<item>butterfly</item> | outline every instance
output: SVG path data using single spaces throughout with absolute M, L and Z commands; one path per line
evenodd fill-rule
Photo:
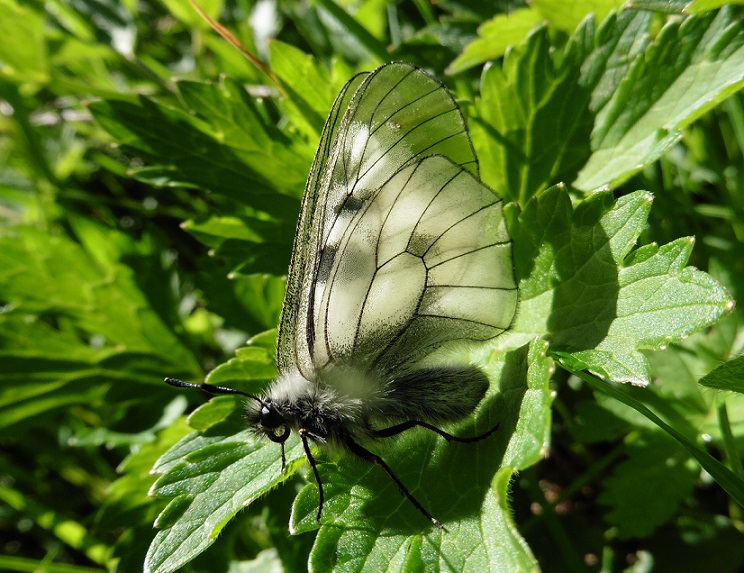
M 502 214 L 502 199 L 479 181 L 477 162 L 461 111 L 444 85 L 415 65 L 396 61 L 352 78 L 339 93 L 330 111 L 308 179 L 297 226 L 277 342 L 278 376 L 262 397 L 207 383 L 192 384 L 168 377 L 165 381 L 175 386 L 200 388 L 212 394 L 237 393 L 248 397 L 247 420 L 256 432 L 281 445 L 284 465 L 284 444 L 293 430 L 298 433 L 319 489 L 318 523 L 323 511 L 323 485 L 310 444 L 337 447 L 381 467 L 410 501 L 435 527 L 445 527 L 415 498 L 382 458 L 370 450 L 375 441 L 421 426 L 451 441 L 472 442 L 489 437 L 499 425 L 482 435 L 465 438 L 453 436 L 437 427 L 470 416 L 488 390 L 488 377 L 475 365 L 441 358 L 443 350 L 456 345 L 489 341 L 509 329 L 517 308 L 518 293 L 513 271 L 511 242 Z

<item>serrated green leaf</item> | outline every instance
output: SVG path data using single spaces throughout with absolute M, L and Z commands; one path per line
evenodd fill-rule
M 222 152 L 229 151 L 245 165 L 242 169 L 244 182 L 241 187 L 244 193 L 250 178 L 263 183 L 279 193 L 297 196 L 303 188 L 310 161 L 310 150 L 287 137 L 266 118 L 266 112 L 257 98 L 251 98 L 245 89 L 233 80 L 226 79 L 219 85 L 201 82 L 181 81 L 177 85 L 180 94 L 190 113 L 204 121 L 209 127 L 209 133 L 221 147 Z M 215 185 L 217 193 L 226 186 L 224 180 L 221 185 Z M 196 154 L 202 150 L 193 150 Z
M 149 548 L 146 570 L 156 572 L 171 571 L 190 561 L 212 544 L 225 524 L 244 507 L 292 475 L 297 469 L 304 454 L 299 440 L 295 437 L 285 445 L 287 471 L 283 472 L 280 446 L 259 439 L 246 428 L 242 404 L 244 400 L 236 396 L 221 396 L 213 399 L 196 410 L 189 418 L 190 425 L 201 432 L 194 432 L 182 439 L 158 459 L 151 471 L 161 475 L 151 489 L 151 496 L 176 498 L 158 519 L 164 525 Z M 261 346 L 251 346 L 239 350 L 236 357 L 213 371 L 207 379 L 209 383 L 222 385 L 238 378 L 241 382 L 273 377 L 276 372 L 271 351 Z
M 597 116 L 591 142 L 592 154 L 574 182 L 575 187 L 588 191 L 607 185 L 614 186 L 658 158 L 680 138 L 682 129 L 715 105 L 744 86 L 744 30 L 731 10 L 724 9 L 716 14 L 689 17 L 681 24 L 669 22 L 630 68 L 613 95 Z
M 304 455 L 298 439 L 293 439 L 285 446 L 288 468 L 283 474 L 280 448 L 273 444 L 259 443 L 249 430 L 244 430 L 235 434 L 221 435 L 212 425 L 209 439 L 195 433 L 185 438 L 152 469 L 162 474 L 151 489 L 151 495 L 175 498 L 161 516 L 163 527 L 157 534 L 149 549 L 144 571 L 163 573 L 176 570 L 210 546 L 226 523 L 242 509 L 294 473 Z
M 261 117 L 256 103 L 235 83 L 227 81 L 220 85 L 184 81 L 177 85 L 188 109 L 177 109 L 143 97 L 136 103 L 112 100 L 90 104 L 90 108 L 98 121 L 122 144 L 133 149 L 154 165 L 142 172 L 148 182 L 164 185 L 182 184 L 204 188 L 280 218 L 294 218 L 299 209 L 298 195 L 303 187 L 311 156 L 305 146 L 292 146 L 282 133 Z
M 732 308 L 733 303 L 727 292 L 712 277 L 686 265 L 693 243 L 690 239 L 681 239 L 661 247 L 647 246 L 636 259 L 631 251 L 646 222 L 651 205 L 651 194 L 638 192 L 620 198 L 613 205 L 610 193 L 596 194 L 578 205 L 573 212 L 567 192 L 554 187 L 533 200 L 517 218 L 515 209 L 506 212 L 515 246 L 515 267 L 520 289 L 520 311 L 513 327 L 513 333 L 524 337 L 549 336 L 553 349 L 571 353 L 591 370 L 615 381 L 642 383 L 648 382 L 648 365 L 640 349 L 659 348 L 714 323 Z
M 393 449 L 382 455 L 418 499 L 444 523 L 447 532 L 436 530 L 397 492 L 394 484 L 379 468 L 344 457 L 335 462 L 319 464 L 326 497 L 322 522 L 311 556 L 311 568 L 324 571 L 403 570 L 410 566 L 422 571 L 509 571 L 534 569 L 534 558 L 515 529 L 508 504 L 509 483 L 514 472 L 532 465 L 541 457 L 549 426 L 550 398 L 548 384 L 552 365 L 545 355 L 545 344 L 537 341 L 526 354 L 525 348 L 501 357 L 492 356 L 486 367 L 494 380 L 500 380 L 498 393 L 485 399 L 487 404 L 479 411 L 477 426 L 470 431 L 460 430 L 457 434 L 476 433 L 499 421 L 499 430 L 493 437 L 474 444 L 448 443 L 423 431 L 398 438 Z M 299 532 L 314 530 L 318 503 L 317 488 L 311 482 L 296 499 L 292 515 L 292 531 Z
M 728 361 L 717 368 L 699 380 L 699 383 L 704 386 L 721 390 L 726 390 L 744 393 L 744 357 L 740 356 Z
M 685 450 L 668 437 L 658 432 L 646 435 L 643 439 L 631 440 L 625 445 L 628 458 L 615 467 L 613 473 L 605 482 L 606 489 L 599 495 L 599 501 L 611 508 L 606 517 L 611 524 L 617 527 L 618 534 L 621 538 L 646 537 L 675 513 L 680 503 L 691 493 L 699 473 L 695 465 L 689 463 Z
M 618 185 L 665 153 L 679 139 L 685 126 L 744 85 L 744 34 L 731 10 L 725 9 L 715 14 L 687 17 L 682 24 L 670 21 L 653 41 L 649 42 L 650 13 L 641 11 L 621 11 L 617 17 L 611 16 L 596 30 L 592 20 L 585 20 L 562 51 L 552 54 L 546 31 L 532 33 L 524 44 L 510 51 L 502 66 L 492 66 L 483 73 L 481 100 L 476 104 L 479 118 L 472 126 L 473 141 L 482 166 L 482 179 L 508 200 L 517 200 L 523 205 L 534 194 L 554 183 L 569 182 L 584 192 Z
M 567 56 L 559 65 L 550 56 L 551 48 L 547 28 L 539 28 L 529 35 L 525 44 L 513 48 L 507 53 L 502 65 L 495 64 L 485 69 L 481 79 L 481 97 L 476 103 L 477 120 L 471 124 L 472 138 L 480 163 L 482 180 L 494 189 L 507 201 L 518 201 L 522 206 L 533 195 L 551 183 L 573 180 L 589 153 L 588 142 L 593 120 L 587 109 L 591 91 L 580 81 L 580 66 Z M 587 25 L 587 35 L 594 36 L 590 21 Z
M 269 56 L 273 72 L 282 82 L 289 96 L 283 100 L 283 104 L 294 124 L 298 126 L 307 136 L 318 140 L 324 124 L 327 111 L 332 105 L 335 96 L 342 87 L 338 82 L 332 82 L 327 71 L 316 60 L 294 47 L 275 40 L 269 44 Z

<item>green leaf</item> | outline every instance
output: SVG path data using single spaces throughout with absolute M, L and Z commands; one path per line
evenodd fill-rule
M 152 496 L 173 498 L 158 518 L 156 525 L 160 529 L 150 547 L 145 564 L 145 571 L 162 573 L 175 570 L 187 563 L 213 543 L 224 526 L 243 508 L 296 472 L 303 454 L 299 440 L 295 437 L 285 444 L 288 468 L 283 474 L 280 448 L 272 444 L 258 443 L 252 432 L 244 429 L 239 401 L 232 397 L 221 397 L 214 399 L 195 413 L 201 419 L 210 418 L 213 422 L 203 437 L 195 432 L 184 438 L 159 460 L 152 470 L 161 475 L 151 489 Z M 224 408 L 226 402 L 232 408 Z
M 675 513 L 679 505 L 691 492 L 697 480 L 699 469 L 690 463 L 685 450 L 673 441 L 659 432 L 647 434 L 643 439 L 631 439 L 626 442 L 627 458 L 616 467 L 605 483 L 605 488 L 599 497 L 599 502 L 610 507 L 610 511 L 606 517 L 611 524 L 616 526 L 618 535 L 622 538 L 646 537 Z
M 477 120 L 472 126 L 474 144 L 482 166 L 482 179 L 508 200 L 518 200 L 523 206 L 533 194 L 557 182 L 571 182 L 574 187 L 587 191 L 618 185 L 654 161 L 679 140 L 683 128 L 744 85 L 744 32 L 732 11 L 725 9 L 715 14 L 688 17 L 681 23 L 669 21 L 654 40 L 649 42 L 650 13 L 623 10 L 617 17 L 611 15 L 596 31 L 592 19 L 584 22 L 561 51 L 553 53 L 545 30 L 532 33 L 524 44 L 508 52 L 502 66 L 494 65 L 484 71 Z
M 170 324 L 156 310 L 157 290 L 168 287 L 161 282 L 144 292 L 138 282 L 149 280 L 136 274 L 137 266 L 149 267 L 149 278 L 157 278 L 147 242 L 136 243 L 126 236 L 113 231 L 105 231 L 91 223 L 77 226 L 82 238 L 98 246 L 90 251 L 62 235 L 52 236 L 30 228 L 15 227 L 0 236 L 0 299 L 12 309 L 0 314 L 0 369 L 4 382 L 0 391 L 0 424 L 4 427 L 20 423 L 43 423 L 43 414 L 75 404 L 99 403 L 110 391 L 125 395 L 140 384 L 152 385 L 162 380 L 163 372 L 199 376 L 200 369 L 192 353 L 175 334 Z
M 591 370 L 614 381 L 648 383 L 648 365 L 640 349 L 659 348 L 712 324 L 733 308 L 733 302 L 727 292 L 710 276 L 691 267 L 685 267 L 693 245 L 692 239 L 680 239 L 664 246 L 648 245 L 631 251 L 645 224 L 651 205 L 650 193 L 637 192 L 613 201 L 610 193 L 598 193 L 578 205 L 574 210 L 564 189 L 552 188 L 531 201 L 521 214 L 514 208 L 507 210 L 507 219 L 515 247 L 515 267 L 520 290 L 520 309 L 512 330 L 523 341 L 535 336 L 548 336 L 553 349 L 570 353 Z
M 566 2 L 559 0 L 532 0 L 531 6 L 555 27 L 569 33 L 573 32 L 583 19 L 591 15 L 598 21 L 603 20 L 613 10 L 619 9 L 627 4 L 626 0 L 575 0 L 571 2 Z
M 317 141 L 324 125 L 327 112 L 349 75 L 349 71 L 335 75 L 333 82 L 326 69 L 313 58 L 296 48 L 278 41 L 269 43 L 269 56 L 272 68 L 288 93 L 288 97 L 282 100 L 282 104 L 292 122 L 307 136 Z
M 699 380 L 699 383 L 704 386 L 721 390 L 726 390 L 744 393 L 744 356 L 739 356 L 728 361 L 717 368 Z
M 0 37 L 4 38 L 0 46 L 0 74 L 19 80 L 37 83 L 46 83 L 49 79 L 48 73 L 47 48 L 44 36 L 44 22 L 42 17 L 29 9 L 20 5 L 14 0 L 0 0 L 0 11 L 4 15 L 0 20 Z
M 0 292 L 4 301 L 14 304 L 23 312 L 48 313 L 69 318 L 90 336 L 104 337 L 101 343 L 110 347 L 120 345 L 121 349 L 131 352 L 149 353 L 158 348 L 156 354 L 179 366 L 179 371 L 190 370 L 199 372 L 192 356 L 169 328 L 152 309 L 144 293 L 139 288 L 132 259 L 128 267 L 110 259 L 102 265 L 76 243 L 62 236 L 52 237 L 33 229 L 17 227 L 0 238 L 0 263 L 5 271 L 0 277 Z M 111 241 L 118 239 L 128 246 L 130 259 L 148 256 L 148 246 L 143 243 L 135 246 L 129 238 L 109 230 L 105 235 Z M 139 253 L 131 252 L 138 248 L 143 249 Z
M 187 23 L 192 27 L 200 27 L 208 29 L 209 25 L 189 3 L 176 0 L 163 0 L 164 5 L 167 7 L 169 13 L 183 22 Z M 199 7 L 210 17 L 214 19 L 218 18 L 221 10 L 225 7 L 223 0 L 200 0 L 198 3 Z
M 192 413 L 188 424 L 196 430 L 178 442 L 160 457 L 151 470 L 160 476 L 149 493 L 157 497 L 173 498 L 155 522 L 160 529 L 149 549 L 144 570 L 162 572 L 171 571 L 190 561 L 213 543 L 224 526 L 243 508 L 294 474 L 305 457 L 296 435 L 285 444 L 287 467 L 283 474 L 280 446 L 259 440 L 252 431 L 246 429 L 241 399 L 234 396 L 222 396 L 213 399 Z M 264 347 L 252 346 L 239 350 L 236 357 L 211 372 L 206 381 L 216 385 L 228 385 L 235 381 L 257 383 L 275 376 L 276 372 L 271 351 Z M 259 391 L 246 386 L 245 391 Z
M 529 31 L 543 21 L 543 17 L 537 10 L 530 8 L 521 8 L 507 14 L 501 14 L 486 22 L 478 28 L 478 38 L 469 43 L 455 61 L 447 68 L 446 73 L 451 74 L 456 74 L 473 67 L 503 56 L 508 47 L 520 43 L 527 35 Z
M 97 120 L 122 144 L 135 150 L 153 165 L 135 175 L 153 184 L 198 186 L 279 217 L 293 217 L 299 209 L 298 195 L 303 187 L 311 159 L 306 147 L 292 145 L 282 133 L 264 119 L 257 103 L 240 87 L 232 81 L 226 81 L 221 85 L 184 81 L 177 85 L 187 109 L 177 109 L 143 97 L 136 103 L 112 100 L 92 103 L 90 108 Z
M 524 44 L 513 48 L 506 55 L 502 65 L 495 64 L 485 69 L 481 79 L 481 95 L 476 104 L 477 117 L 471 124 L 472 139 L 481 168 L 481 178 L 507 201 L 518 201 L 522 206 L 533 195 L 553 183 L 572 180 L 591 152 L 588 148 L 593 119 L 587 108 L 591 93 L 580 79 L 582 55 L 567 56 L 559 63 L 550 55 L 552 49 L 546 28 L 540 28 L 533 32 Z M 592 38 L 594 32 L 589 21 L 584 33 Z
M 276 365 L 274 361 L 273 343 L 270 349 L 264 346 L 250 346 L 238 349 L 235 357 L 218 366 L 208 374 L 206 381 L 211 384 L 221 386 L 229 386 L 244 385 L 247 380 L 253 387 L 246 386 L 243 390 L 250 393 L 259 393 L 263 388 L 254 386 L 257 382 L 262 384 L 276 377 Z
M 744 30 L 731 10 L 723 9 L 719 13 L 687 18 L 682 24 L 668 23 L 629 68 L 627 75 L 619 82 L 612 97 L 597 115 L 591 141 L 592 154 L 574 183 L 577 188 L 591 190 L 606 185 L 617 185 L 639 170 L 657 159 L 680 138 L 682 129 L 715 105 L 744 86 Z

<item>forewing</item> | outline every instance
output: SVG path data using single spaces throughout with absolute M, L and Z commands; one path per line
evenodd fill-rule
M 489 340 L 508 328 L 516 311 L 517 293 L 512 264 L 511 244 L 503 219 L 501 199 L 464 168 L 441 156 L 432 156 L 404 167 L 358 205 L 340 212 L 329 231 L 328 248 L 322 259 L 318 283 L 324 285 L 318 303 L 314 357 L 316 367 L 322 368 L 331 363 L 370 369 L 389 376 L 410 370 L 434 349 L 456 340 Z

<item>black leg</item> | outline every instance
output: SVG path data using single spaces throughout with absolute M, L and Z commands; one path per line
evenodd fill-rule
M 396 485 L 400 492 L 407 497 L 412 504 L 435 526 L 441 530 L 446 531 L 445 527 L 426 510 L 408 490 L 387 464 L 378 456 L 372 453 L 348 438 L 346 444 L 353 453 L 363 459 L 383 468 Z
M 319 493 L 319 506 L 316 519 L 319 525 L 321 517 L 324 501 L 324 495 L 322 483 L 316 466 L 316 462 L 312 454 L 307 440 L 312 438 L 312 434 L 304 429 L 300 429 L 298 432 L 303 445 L 304 451 L 307 459 L 314 473 L 318 487 Z
M 416 420 L 410 420 L 391 427 L 379 430 L 373 430 L 372 437 L 383 438 L 392 436 L 403 432 L 414 427 L 420 426 L 430 430 L 445 438 L 446 440 L 467 443 L 476 442 L 484 439 L 493 434 L 499 427 L 498 423 L 492 428 L 485 433 L 474 437 L 460 437 L 454 436 L 432 425 L 422 421 Z

